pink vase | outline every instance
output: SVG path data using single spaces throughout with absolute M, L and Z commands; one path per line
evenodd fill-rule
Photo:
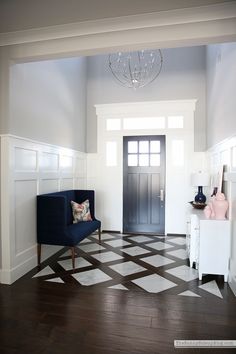
M 225 219 L 226 213 L 228 209 L 229 204 L 225 197 L 223 193 L 218 192 L 215 197 L 215 198 L 212 203 L 213 208 L 215 215 L 215 219 Z
M 214 207 L 213 209 L 213 203 L 215 199 L 215 194 L 214 196 L 210 198 L 210 203 L 209 201 L 208 205 L 211 210 L 211 216 L 210 214 L 211 218 L 213 218 L 215 217 Z
M 207 219 L 209 219 L 211 217 L 212 211 L 211 207 L 208 205 L 204 208 L 204 214 Z

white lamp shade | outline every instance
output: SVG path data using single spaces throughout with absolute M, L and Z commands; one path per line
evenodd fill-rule
M 200 172 L 196 172 L 198 173 L 193 173 L 191 176 L 191 185 L 194 186 L 209 186 L 210 182 L 210 175 L 208 173 Z

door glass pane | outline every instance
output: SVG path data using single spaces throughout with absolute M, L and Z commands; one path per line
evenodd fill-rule
M 139 141 L 139 153 L 148 153 L 149 151 L 149 141 Z
M 128 144 L 128 153 L 137 153 L 138 151 L 138 142 L 136 141 L 129 141 Z
M 147 154 L 140 154 L 139 157 L 139 166 L 149 166 L 149 155 Z
M 151 154 L 150 157 L 150 166 L 160 166 L 160 154 Z
M 164 129 L 165 127 L 165 117 L 146 117 L 142 118 L 124 118 L 123 123 L 123 128 L 126 130 L 134 130 L 141 129 L 139 130 L 146 129 Z
M 138 164 L 138 155 L 134 154 L 130 155 L 128 155 L 128 166 L 137 166 Z
M 160 141 L 156 140 L 155 142 L 154 140 L 150 142 L 150 152 L 153 153 L 159 153 L 160 151 Z

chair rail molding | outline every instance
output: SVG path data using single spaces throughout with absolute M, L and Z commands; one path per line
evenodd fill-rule
M 17 136 L 9 135 L 0 135 L 1 147 L 1 240 L 1 247 L 0 261 L 1 269 L 0 273 L 1 277 L 1 283 L 10 284 L 26 273 L 37 265 L 36 238 L 36 195 L 69 189 L 86 189 L 86 180 L 87 158 L 85 153 L 62 147 L 48 144 Z M 60 249 L 60 247 L 54 246 L 44 246 L 45 259 Z

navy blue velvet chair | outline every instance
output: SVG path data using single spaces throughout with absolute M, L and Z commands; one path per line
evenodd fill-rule
M 94 209 L 94 190 L 69 190 L 68 191 L 64 191 L 46 194 L 37 196 L 37 238 L 38 246 L 37 250 L 38 256 L 38 266 L 41 262 L 41 244 L 68 246 L 71 250 L 73 269 L 75 266 L 75 246 L 81 241 L 95 231 L 98 230 L 99 234 L 99 243 L 101 240 L 101 222 L 95 218 Z M 90 205 L 90 210 L 92 221 L 84 221 L 73 224 L 73 217 L 71 205 L 72 200 L 78 203 L 84 202 L 88 198 Z

